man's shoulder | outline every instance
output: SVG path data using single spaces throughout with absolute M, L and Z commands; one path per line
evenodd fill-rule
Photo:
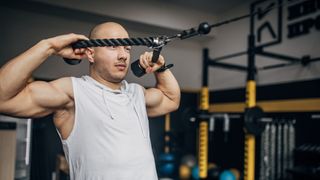
M 135 83 L 127 83 L 127 90 L 125 90 L 134 96 L 139 97 L 144 97 L 145 89 L 141 84 Z
M 72 77 L 64 77 L 57 79 L 50 82 L 50 84 L 56 88 L 64 92 L 70 96 L 73 96 L 72 81 Z
M 123 84 L 124 83 L 125 83 L 128 89 L 131 90 L 142 90 L 145 88 L 143 86 L 137 83 L 128 83 L 128 82 L 124 80 Z
M 51 84 L 61 86 L 65 86 L 72 85 L 72 81 L 71 78 L 73 77 L 61 77 L 63 78 L 59 78 L 50 82 Z
M 133 82 L 128 83 L 127 81 L 123 81 L 129 85 L 127 86 L 134 87 L 142 87 L 140 84 L 136 83 L 131 83 Z

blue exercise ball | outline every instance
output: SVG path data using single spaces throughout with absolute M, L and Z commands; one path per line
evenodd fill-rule
M 159 175 L 163 177 L 169 177 L 173 175 L 176 169 L 175 164 L 175 159 L 174 155 L 169 153 L 164 153 L 166 154 L 161 154 L 159 157 L 159 163 L 158 167 L 159 171 Z
M 193 179 L 198 180 L 199 178 L 199 169 L 198 165 L 197 165 L 193 167 L 192 170 L 191 174 L 192 174 Z
M 169 153 L 163 153 L 165 154 L 161 154 L 159 157 L 159 160 L 163 162 L 165 162 L 169 161 L 171 161 L 169 162 L 174 161 L 174 155 Z
M 233 175 L 232 171 L 227 170 L 223 171 L 220 175 L 219 180 L 236 180 L 236 178 L 234 174 Z
M 160 175 L 165 176 L 170 176 L 174 173 L 175 167 L 176 166 L 172 163 L 167 163 L 163 164 L 159 167 Z

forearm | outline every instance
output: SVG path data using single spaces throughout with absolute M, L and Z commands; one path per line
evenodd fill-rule
M 25 87 L 28 80 L 31 76 L 33 71 L 49 57 L 53 53 L 53 49 L 51 47 L 50 43 L 46 40 L 42 40 L 31 48 L 20 55 L 11 60 L 3 66 L 0 70 L 0 100 L 7 100 L 13 97 L 21 91 Z
M 174 104 L 178 107 L 180 102 L 180 88 L 177 81 L 170 70 L 166 70 L 166 71 L 158 73 L 155 73 L 156 81 L 157 82 L 156 87 L 158 89 Z

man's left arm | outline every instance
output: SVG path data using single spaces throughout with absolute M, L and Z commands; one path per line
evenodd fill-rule
M 153 117 L 163 115 L 170 112 L 174 111 L 179 108 L 180 100 L 180 89 L 177 81 L 170 70 L 166 70 L 163 72 L 155 72 L 156 82 L 157 82 L 155 87 L 145 90 L 145 96 L 148 116 Z
M 154 73 L 156 80 L 156 85 L 154 88 L 150 88 L 145 90 L 145 98 L 148 116 L 151 117 L 160 116 L 178 109 L 180 102 L 180 88 L 176 79 L 172 73 L 169 69 L 167 69 L 161 72 L 157 72 L 158 69 L 164 66 L 165 62 L 164 58 L 160 55 L 157 63 L 151 63 L 152 56 L 152 52 L 146 52 L 140 56 L 140 63 L 139 61 L 140 66 L 146 70 L 146 73 Z

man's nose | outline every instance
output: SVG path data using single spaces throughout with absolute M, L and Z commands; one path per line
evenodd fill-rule
M 118 59 L 123 60 L 127 60 L 128 56 L 128 52 L 126 52 L 125 48 L 123 46 L 119 46 L 118 49 Z

